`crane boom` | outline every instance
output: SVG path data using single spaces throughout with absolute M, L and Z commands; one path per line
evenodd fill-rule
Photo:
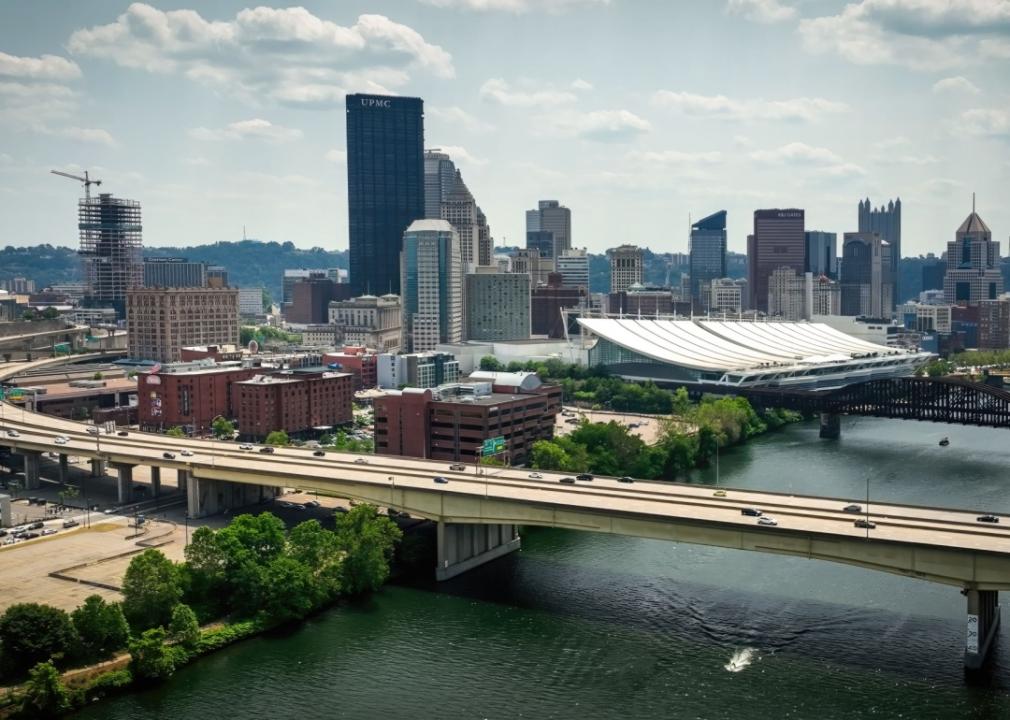
M 103 181 L 90 179 L 88 171 L 84 171 L 84 177 L 56 170 L 51 170 L 52 174 L 79 181 L 84 185 L 86 199 L 90 200 L 90 185 L 94 184 L 100 186 Z

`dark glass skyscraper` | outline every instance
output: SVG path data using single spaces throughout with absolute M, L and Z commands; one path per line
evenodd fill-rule
M 420 98 L 393 97 L 374 95 L 353 94 L 346 97 L 346 109 L 350 282 L 353 295 L 396 293 L 400 291 L 399 258 L 405 230 L 413 221 L 425 217 L 423 102 Z
M 769 278 L 772 272 L 781 267 L 789 267 L 801 275 L 807 269 L 805 223 L 805 211 L 801 209 L 763 209 L 754 211 L 754 233 L 748 237 L 748 289 L 751 299 L 751 309 L 768 312 Z
M 897 281 L 899 275 L 898 271 L 901 255 L 901 198 L 888 202 L 887 206 L 881 206 L 878 210 L 872 207 L 869 198 L 859 202 L 858 221 L 858 229 L 860 233 L 878 233 L 884 241 L 888 243 L 891 249 L 891 263 L 890 272 L 894 279 L 892 289 L 893 293 L 892 301 L 895 306 L 898 304 L 901 290 L 898 286 Z
M 727 212 L 723 210 L 703 218 L 692 225 L 690 239 L 690 283 L 692 300 L 702 301 L 701 285 L 715 279 L 726 277 L 726 248 L 727 244 L 726 223 Z

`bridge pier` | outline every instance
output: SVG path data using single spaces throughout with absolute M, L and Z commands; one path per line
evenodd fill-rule
M 448 523 L 439 521 L 437 525 L 437 552 L 436 581 L 442 581 L 450 579 L 471 569 L 519 549 L 521 543 L 516 524 L 478 524 Z
M 121 464 L 117 464 L 113 466 L 117 473 L 117 500 L 120 505 L 127 504 L 133 500 L 133 465 Z
M 10 495 L 0 494 L 0 527 L 5 528 L 12 526 L 11 499 Z
M 190 474 L 186 481 L 187 503 L 187 513 L 190 518 L 200 518 L 216 514 L 231 509 L 268 501 L 281 493 L 281 488 L 226 481 L 202 479 Z
M 90 460 L 91 466 L 91 474 L 93 478 L 99 478 L 104 476 L 105 472 L 105 460 L 98 458 L 94 458 Z
M 161 481 L 160 472 L 161 468 L 157 466 L 150 467 L 150 472 L 152 491 L 152 497 L 159 497 L 161 493 Z
M 177 485 L 177 490 L 180 492 L 186 493 L 190 476 L 189 472 L 181 469 L 176 469 Z
M 18 454 L 22 455 L 25 480 L 25 490 L 34 490 L 40 488 L 40 460 L 41 454 L 38 452 L 24 450 L 26 451 L 18 451 Z
M 819 437 L 823 439 L 839 439 L 841 431 L 841 415 L 834 413 L 820 412 L 820 426 Z
M 966 589 L 965 593 L 967 601 L 967 632 L 964 663 L 966 670 L 977 670 L 982 667 L 996 638 L 1000 622 L 1000 608 L 998 600 L 998 592 L 994 590 L 986 590 Z
M 68 483 L 69 479 L 68 456 L 64 453 L 60 453 L 58 456 L 58 478 L 61 485 L 65 485 Z

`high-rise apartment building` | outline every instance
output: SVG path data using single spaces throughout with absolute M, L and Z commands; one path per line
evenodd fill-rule
M 643 253 L 640 247 L 632 245 L 623 245 L 607 251 L 611 269 L 610 292 L 613 293 L 625 291 L 633 285 L 641 285 L 643 281 L 644 263 Z
M 869 198 L 859 203 L 858 218 L 858 232 L 863 233 L 878 233 L 884 241 L 889 244 L 891 255 L 890 276 L 896 279 L 892 287 L 891 306 L 896 306 L 899 301 L 900 288 L 897 287 L 898 267 L 901 257 L 901 198 L 888 202 L 886 207 L 882 205 L 879 209 L 872 208 Z
M 703 285 L 715 279 L 726 277 L 726 249 L 727 245 L 726 222 L 727 211 L 722 210 L 693 223 L 691 227 L 689 250 L 690 254 L 689 267 L 691 299 L 701 307 L 705 307 L 707 299 L 702 291 Z
M 423 101 L 419 98 L 354 94 L 346 96 L 346 120 L 350 277 L 352 295 L 398 293 L 400 278 L 398 263 L 405 231 L 411 223 L 425 215 Z
M 541 200 L 538 204 L 538 209 L 526 211 L 526 232 L 545 231 L 553 233 L 553 250 L 549 256 L 553 259 L 572 247 L 571 222 L 571 210 L 555 200 Z M 548 257 L 542 252 L 541 257 Z
M 993 300 L 1003 293 L 1003 279 L 1000 270 L 1000 243 L 992 241 L 991 230 L 974 210 L 957 230 L 954 241 L 947 243 L 947 267 L 944 283 L 945 301 L 949 304 L 977 305 L 981 300 Z
M 589 284 L 589 257 L 586 249 L 573 248 L 563 252 L 556 260 L 556 271 L 562 275 L 562 285 L 569 287 L 581 287 L 588 290 Z
M 189 346 L 222 345 L 237 345 L 239 341 L 239 290 L 232 288 L 163 288 L 151 289 L 138 288 L 127 291 L 126 298 L 127 347 L 130 358 L 168 362 L 179 361 L 181 348 Z
M 807 271 L 812 273 L 814 277 L 823 276 L 836 280 L 838 276 L 837 255 L 837 233 L 818 231 L 807 231 L 805 235 L 806 239 Z
M 772 272 L 781 267 L 791 268 L 799 275 L 806 271 L 805 211 L 801 209 L 763 209 L 754 211 L 754 233 L 748 236 L 748 287 L 751 297 L 750 308 L 768 313 L 768 298 L 769 278 Z
M 890 318 L 893 313 L 893 277 L 891 273 L 891 248 L 877 232 L 858 232 L 843 234 L 843 255 L 841 271 L 841 314 L 849 316 L 864 316 L 877 319 Z
M 83 273 L 86 284 L 85 301 L 90 306 L 114 307 L 120 315 L 124 314 L 127 291 L 143 286 L 141 206 L 139 202 L 115 197 L 104 193 L 94 197 L 80 199 L 78 208 L 80 241 L 79 254 L 83 262 Z
M 498 342 L 529 339 L 531 332 L 531 314 L 530 310 L 531 292 L 529 277 L 513 273 L 503 273 L 491 268 L 481 268 L 475 273 L 467 274 L 465 278 L 465 294 L 466 340 L 487 342 Z
M 424 219 L 413 221 L 404 234 L 402 251 L 400 257 L 403 319 L 401 349 L 406 352 L 421 352 L 434 350 L 438 343 L 461 343 L 463 324 L 463 277 L 458 235 L 448 221 Z

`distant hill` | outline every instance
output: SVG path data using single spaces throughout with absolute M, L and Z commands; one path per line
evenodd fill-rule
M 79 281 L 81 274 L 80 260 L 75 250 L 64 247 L 55 247 L 48 244 L 28 247 L 18 247 L 8 246 L 0 250 L 0 280 L 6 280 L 15 277 L 23 277 L 34 279 L 38 288 L 58 283 Z

